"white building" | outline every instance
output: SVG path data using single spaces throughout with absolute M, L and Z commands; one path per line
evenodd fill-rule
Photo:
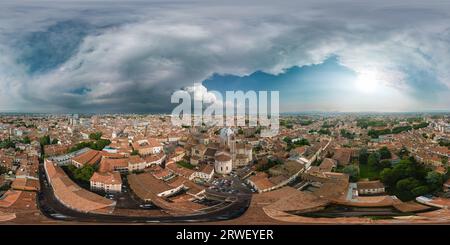
M 94 173 L 90 180 L 90 186 L 91 190 L 103 191 L 108 193 L 121 192 L 122 184 L 120 173 L 116 172 L 112 172 L 102 173 L 94 172 Z
M 195 172 L 191 175 L 189 179 L 192 180 L 196 178 L 200 179 L 204 181 L 208 181 L 211 180 L 214 174 L 214 167 L 211 165 L 206 165 L 200 170 Z
M 232 158 L 229 153 L 228 153 L 224 151 L 221 151 L 215 154 L 215 161 L 214 168 L 216 173 L 221 174 L 228 174 L 232 171 L 233 167 L 232 162 Z
M 385 188 L 383 184 L 379 181 L 361 181 L 356 183 L 357 185 L 357 194 L 360 195 L 374 195 L 381 194 L 385 192 Z

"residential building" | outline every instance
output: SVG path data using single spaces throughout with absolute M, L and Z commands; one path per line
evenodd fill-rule
M 103 191 L 109 193 L 121 192 L 122 188 L 122 182 L 121 177 L 119 172 L 112 172 L 102 173 L 94 172 L 90 180 L 90 186 L 91 190 L 99 191 Z

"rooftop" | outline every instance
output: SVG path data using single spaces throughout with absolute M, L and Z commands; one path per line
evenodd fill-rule
M 112 172 L 102 173 L 94 172 L 94 173 L 91 178 L 90 181 L 103 183 L 109 185 L 121 185 L 122 183 L 120 173 L 116 172 Z

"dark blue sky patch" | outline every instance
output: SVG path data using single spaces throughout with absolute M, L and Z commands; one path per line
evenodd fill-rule
M 349 84 L 347 84 L 355 78 L 355 73 L 347 68 L 339 64 L 336 57 L 330 57 L 321 64 L 305 66 L 301 67 L 295 66 L 288 69 L 283 73 L 276 75 L 269 74 L 261 71 L 255 72 L 247 76 L 239 76 L 224 74 L 225 75 L 215 74 L 210 78 L 204 81 L 202 84 L 210 90 L 215 90 L 225 94 L 225 91 L 230 91 L 241 90 L 245 92 L 250 90 L 261 91 L 280 91 L 280 102 L 290 102 L 301 99 L 304 101 L 314 101 L 322 98 L 328 98 L 332 94 L 348 92 Z
M 30 74 L 45 72 L 55 68 L 67 61 L 78 49 L 78 48 L 85 36 L 89 34 L 93 27 L 84 22 L 76 20 L 69 20 L 56 23 L 44 31 L 33 32 L 25 35 L 24 40 L 19 41 L 15 46 L 19 54 L 17 59 L 18 63 L 26 65 Z
M 79 88 L 78 88 L 68 91 L 69 93 L 74 94 L 80 95 L 84 95 L 90 92 L 92 90 L 89 88 L 85 87 L 81 87 Z

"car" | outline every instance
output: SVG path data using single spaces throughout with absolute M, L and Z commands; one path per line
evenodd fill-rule
M 67 216 L 57 213 L 53 214 L 49 214 L 53 217 L 58 218 L 67 218 Z
M 153 205 L 151 204 L 142 204 L 144 205 L 139 205 L 140 208 L 153 208 Z

